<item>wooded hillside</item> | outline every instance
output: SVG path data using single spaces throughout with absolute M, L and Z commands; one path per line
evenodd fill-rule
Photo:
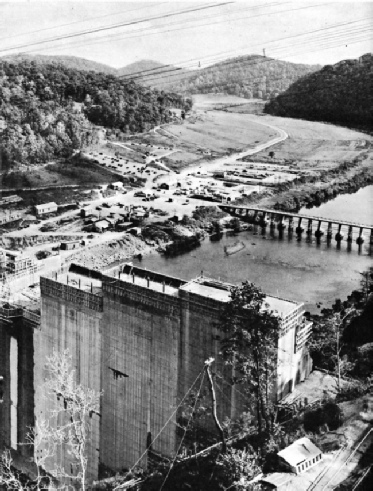
M 178 92 L 189 93 L 201 93 L 222 92 L 247 98 L 258 98 L 266 100 L 279 94 L 284 91 L 293 83 L 301 77 L 321 68 L 319 66 L 296 64 L 255 55 L 250 55 L 229 59 L 209 67 L 194 71 L 192 75 L 182 79 L 173 81 L 173 77 L 180 75 L 171 73 L 167 77 L 154 79 L 153 85 L 157 86 L 169 81 L 165 87 Z
M 176 94 L 172 94 L 150 89 L 112 75 L 100 73 L 70 69 L 61 64 L 39 64 L 34 61 L 17 63 L 11 63 L 2 61 L 0 66 L 0 154 L 2 169 L 9 167 L 14 163 L 32 163 L 43 162 L 55 157 L 70 155 L 75 150 L 91 142 L 94 137 L 92 123 L 119 130 L 125 133 L 141 132 L 172 119 L 171 107 L 188 107 L 192 103 Z
M 286 116 L 311 120 L 326 121 L 360 127 L 372 125 L 373 94 L 372 90 L 373 82 L 372 72 L 373 64 L 373 54 L 367 54 L 356 60 L 346 60 L 333 65 L 329 65 L 314 73 L 307 75 L 293 84 L 288 90 L 266 105 L 265 111 L 271 114 L 279 116 Z

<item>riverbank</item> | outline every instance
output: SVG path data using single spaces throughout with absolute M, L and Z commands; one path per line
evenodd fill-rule
M 373 168 L 366 161 L 364 165 L 357 167 L 358 163 L 352 163 L 349 165 L 343 164 L 339 168 L 324 172 L 318 177 L 313 176 L 307 177 L 303 177 L 290 183 L 285 183 L 273 189 L 263 191 L 260 195 L 253 193 L 247 197 L 238 199 L 233 203 L 239 205 L 252 204 L 266 208 L 270 208 L 284 211 L 297 213 L 301 208 L 305 207 L 310 208 L 314 206 L 318 206 L 331 200 L 342 194 L 351 194 L 366 186 L 373 184 Z
M 116 239 L 112 239 L 104 243 L 94 245 L 70 255 L 68 260 L 83 266 L 97 270 L 102 270 L 124 261 L 130 261 L 134 259 L 140 260 L 150 254 L 172 256 L 185 253 L 199 247 L 202 241 L 212 233 L 217 222 L 228 215 L 214 207 L 201 207 L 193 212 L 193 218 L 185 215 L 180 223 L 175 223 L 170 220 L 147 224 L 142 227 L 140 236 L 136 236 L 126 233 Z

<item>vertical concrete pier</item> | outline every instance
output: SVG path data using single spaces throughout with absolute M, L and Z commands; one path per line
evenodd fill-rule
M 364 238 L 362 236 L 363 231 L 363 227 L 360 227 L 359 231 L 359 235 L 357 239 L 356 238 L 356 242 L 359 246 L 360 245 L 364 243 Z
M 270 228 L 273 229 L 275 228 L 275 215 L 273 212 L 270 217 Z
M 304 229 L 301 225 L 302 221 L 302 217 L 299 217 L 298 221 L 298 225 L 296 229 L 296 233 L 299 234 L 301 234 L 304 230 Z
M 347 240 L 348 242 L 352 242 L 353 238 L 353 228 L 354 227 L 350 226 L 348 228 L 348 233 Z
M 329 222 L 328 224 L 327 235 L 327 239 L 328 241 L 332 239 L 332 224 L 333 226 L 332 222 Z
M 289 233 L 293 232 L 294 225 L 294 221 L 293 217 L 290 217 L 289 220 L 288 229 Z
M 315 236 L 318 238 L 322 237 L 324 234 L 324 232 L 321 228 L 322 221 L 320 220 L 319 220 L 317 229 L 315 233 Z
M 336 235 L 335 234 L 335 239 L 338 243 L 339 242 L 343 239 L 343 234 L 341 232 L 342 225 L 340 224 L 339 223 L 338 230 L 338 231 Z
M 308 222 L 307 235 L 311 236 L 312 234 L 312 219 L 309 219 Z
M 283 224 L 284 217 L 285 216 L 281 215 L 279 217 L 279 222 L 277 227 L 279 231 L 281 231 L 286 227 L 284 223 Z
M 263 212 L 263 213 L 260 220 L 260 225 L 263 227 L 261 228 L 266 228 L 266 227 L 268 223 L 268 221 L 267 212 Z

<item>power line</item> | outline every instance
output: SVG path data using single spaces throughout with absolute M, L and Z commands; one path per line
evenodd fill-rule
M 54 26 L 27 32 L 23 33 L 16 34 L 0 38 L 1 42 L 2 40 L 11 39 L 16 37 L 20 37 L 28 35 L 32 35 L 49 30 L 61 28 L 83 23 L 98 19 L 101 19 L 115 15 L 119 15 L 124 13 L 128 13 L 145 9 L 153 8 L 151 7 L 162 5 L 168 2 L 163 2 L 152 5 L 147 5 L 146 7 L 142 7 L 128 10 L 124 10 L 109 14 L 97 16 L 98 17 L 93 17 L 78 21 L 71 22 L 69 23 L 56 25 Z
M 179 445 L 174 457 L 160 488 L 160 491 L 162 491 L 165 484 L 170 474 L 183 443 L 185 437 L 188 429 L 189 427 L 197 405 L 199 396 L 201 391 L 204 379 L 205 373 L 204 371 L 203 374 L 200 385 L 198 390 L 193 408 L 189 418 L 187 426 L 184 429 L 184 433 L 182 437 Z
M 317 33 L 323 31 L 343 27 L 347 25 L 354 24 L 361 22 L 365 22 L 367 19 L 362 19 L 346 23 L 335 24 L 327 27 L 306 32 L 291 36 L 284 37 L 267 42 L 266 45 L 285 40 L 292 39 L 296 37 L 305 36 L 311 34 Z M 191 63 L 201 60 L 205 60 L 208 58 L 194 58 L 181 63 L 177 63 L 176 62 L 177 66 L 174 70 L 182 68 L 186 68 Z M 232 53 L 232 51 L 224 51 L 214 55 L 215 59 L 216 60 L 224 54 Z M 149 70 L 143 70 L 130 75 L 123 77 L 131 78 L 135 75 L 140 75 Z M 264 43 L 257 43 L 249 47 L 260 46 Z M 232 63 L 232 60 L 227 60 L 227 64 Z M 245 48 L 247 51 L 247 44 Z M 211 59 L 211 56 L 207 57 Z M 223 67 L 223 64 L 219 65 Z M 157 70 L 156 68 L 151 70 Z M 224 58 L 221 59 L 224 61 Z M 179 66 L 182 65 L 182 67 Z
M 308 52 L 315 52 L 336 47 L 347 43 L 351 44 L 364 41 L 370 39 L 370 36 L 365 36 L 362 38 L 357 40 L 354 38 L 348 38 L 344 37 L 341 41 L 330 39 L 330 41 L 335 41 L 331 44 L 327 44 L 328 38 L 318 46 L 317 49 L 303 50 L 300 52 L 294 52 L 287 53 L 286 51 L 281 55 L 281 51 L 288 48 L 276 48 L 280 53 L 275 56 L 286 58 Z M 171 84 L 174 82 L 170 78 L 181 75 L 178 73 L 164 76 L 166 73 L 179 72 L 182 68 L 175 68 L 175 69 L 163 72 L 153 73 L 150 79 L 150 74 L 146 80 L 151 86 L 151 82 L 158 80 L 167 79 L 163 84 Z M 264 58 L 259 55 L 254 55 L 258 58 L 241 64 L 246 67 L 254 65 L 257 65 L 279 61 L 281 60 L 270 58 Z M 222 63 L 218 66 L 223 67 L 236 64 L 237 60 L 231 59 L 226 61 L 226 63 Z M 200 71 L 195 70 L 191 73 L 186 74 L 185 79 L 186 80 L 199 75 Z M 129 77 L 125 80 L 133 80 L 135 81 L 143 77 Z M 206 68 L 212 70 L 214 66 Z M 363 33 L 372 29 L 366 29 Z M 159 75 L 160 76 L 152 77 L 155 75 Z M 184 82 L 180 79 L 180 83 Z M 360 32 L 356 34 L 362 34 Z M 317 43 L 317 40 L 313 41 Z
M 147 76 L 156 75 L 164 75 L 169 72 L 170 73 L 182 70 L 183 68 L 176 67 L 176 68 L 164 71 L 161 71 L 150 74 Z M 219 64 L 219 68 L 234 64 L 238 61 L 234 59 L 230 59 Z M 305 44 L 309 45 L 312 41 L 313 43 L 318 42 L 318 38 L 314 40 L 305 40 L 304 43 L 300 43 L 299 45 Z M 136 80 L 137 79 L 143 78 L 140 74 L 136 77 L 132 77 L 131 75 L 128 75 L 127 78 Z M 278 47 L 272 49 L 275 51 L 281 51 L 289 47 Z M 194 73 L 190 73 L 189 75 L 192 76 L 195 74 L 197 77 L 201 70 L 194 70 Z M 215 68 L 216 64 L 205 68 L 206 70 Z M 344 36 L 344 42 L 346 39 L 345 35 L 341 33 L 342 34 L 334 35 L 334 37 L 340 36 Z M 333 36 L 328 36 L 330 37 L 324 39 L 323 41 L 332 40 Z M 359 31 L 355 31 L 359 34 L 366 31 L 361 29 Z M 266 58 L 266 62 L 272 61 L 274 60 L 270 58 Z M 319 43 L 322 48 L 324 43 Z M 159 78 L 164 78 L 162 77 L 156 77 Z
M 199 379 L 204 372 L 204 367 L 199 373 L 194 381 L 185 394 L 176 408 L 172 413 L 160 430 L 135 463 L 129 470 L 125 476 L 125 478 L 135 469 L 138 464 L 150 449 L 154 443 L 161 434 L 168 424 L 172 419 L 179 409 Z
M 143 38 L 143 36 L 164 34 L 170 32 L 207 26 L 217 24 L 222 22 L 226 22 L 226 17 L 224 20 L 211 23 L 211 22 L 194 26 L 185 26 L 185 22 L 195 22 L 195 20 L 184 21 L 183 27 L 172 29 L 167 29 L 159 32 L 159 27 L 155 26 L 156 27 L 138 29 L 134 34 L 126 35 L 112 35 L 105 40 L 105 38 L 87 43 L 73 46 L 76 47 L 86 46 L 109 41 L 123 39 L 127 39 L 140 37 Z M 256 17 L 265 16 L 305 9 L 313 8 L 326 4 L 316 4 L 318 5 L 307 6 L 298 8 L 272 12 L 268 12 L 244 17 L 240 16 L 238 20 L 255 18 Z M 270 6 L 275 6 L 292 2 L 284 2 L 282 3 L 267 4 L 256 6 L 252 6 L 241 10 L 248 10 Z M 65 45 L 57 48 L 51 47 L 47 47 L 42 50 L 59 49 L 66 49 Z M 150 32 L 140 35 L 136 32 L 145 32 L 150 29 L 151 30 L 157 29 L 157 32 Z M 234 11 L 225 15 L 228 15 L 234 14 L 240 11 Z M 217 16 L 224 15 L 222 14 L 218 14 Z M 211 17 L 204 17 L 206 18 L 212 18 Z M 179 20 L 176 24 L 180 23 Z M 167 26 L 161 26 L 162 28 Z M 196 20 L 200 21 L 201 19 Z
M 146 35 L 162 34 L 168 32 L 172 31 L 172 30 L 152 32 L 145 34 L 139 35 L 135 33 L 142 33 L 151 30 L 158 29 L 162 29 L 170 25 L 176 25 L 182 23 L 183 28 L 178 28 L 173 30 L 179 30 L 186 28 L 193 28 L 194 26 L 185 27 L 185 23 L 196 22 L 196 20 L 191 19 L 189 20 L 181 21 L 177 21 L 173 23 L 168 23 L 167 26 L 154 26 L 137 29 L 133 34 L 126 35 L 120 34 L 113 34 L 92 42 L 69 46 L 70 47 L 75 47 L 87 46 L 103 42 L 113 41 L 111 40 L 116 39 L 124 39 L 141 37 L 142 39 Z M 201 19 L 209 19 L 223 15 L 225 15 L 225 21 L 227 16 L 238 12 L 243 11 L 270 6 L 275 6 L 280 4 L 278 3 L 270 3 L 266 4 L 248 7 L 223 14 L 218 14 L 211 16 L 206 16 Z M 42 51 L 53 49 L 64 49 L 67 47 L 64 45 L 59 47 L 55 47 L 51 46 L 43 48 Z M 201 21 L 200 17 L 197 21 Z M 35 51 L 34 49 L 29 52 Z M 289 3 L 288 1 L 283 3 Z M 40 52 L 40 49 L 37 50 Z
M 126 27 L 139 24 L 148 21 L 163 19 L 194 12 L 225 6 L 234 3 L 231 1 L 212 5 L 203 6 L 176 12 L 169 13 L 151 17 L 128 22 L 118 24 L 109 26 L 100 27 L 86 31 L 63 35 L 53 38 L 45 40 L 36 41 L 32 43 L 23 44 L 15 46 L 0 50 L 0 52 L 6 52 L 29 47 L 57 41 L 69 39 L 82 36 L 89 34 L 93 34 L 110 30 L 122 27 Z

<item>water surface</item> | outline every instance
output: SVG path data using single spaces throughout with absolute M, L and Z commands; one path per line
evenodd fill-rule
M 189 280 L 197 276 L 203 271 L 205 275 L 224 280 L 235 284 L 248 279 L 262 288 L 267 293 L 304 302 L 307 310 L 317 311 L 317 305 L 330 306 L 336 298 L 345 299 L 355 289 L 359 287 L 362 272 L 366 271 L 372 264 L 370 253 L 369 234 L 365 234 L 365 242 L 361 248 L 354 241 L 350 246 L 345 240 L 338 246 L 334 239 L 328 244 L 325 237 L 318 243 L 314 236 L 310 242 L 304 233 L 301 241 L 297 240 L 296 234 L 289 236 L 286 231 L 280 238 L 278 231 L 271 233 L 268 227 L 263 236 L 260 228 L 255 227 L 253 231 L 242 232 L 236 236 L 225 236 L 219 241 L 204 240 L 199 248 L 187 253 L 171 258 L 155 254 L 145 257 L 140 266 L 156 271 Z M 373 186 L 369 186 L 351 195 L 343 195 L 317 208 L 303 209 L 299 213 L 333 219 L 340 219 L 367 224 L 371 224 Z M 225 247 L 233 245 L 238 240 L 242 241 L 245 247 L 233 255 L 226 255 Z

